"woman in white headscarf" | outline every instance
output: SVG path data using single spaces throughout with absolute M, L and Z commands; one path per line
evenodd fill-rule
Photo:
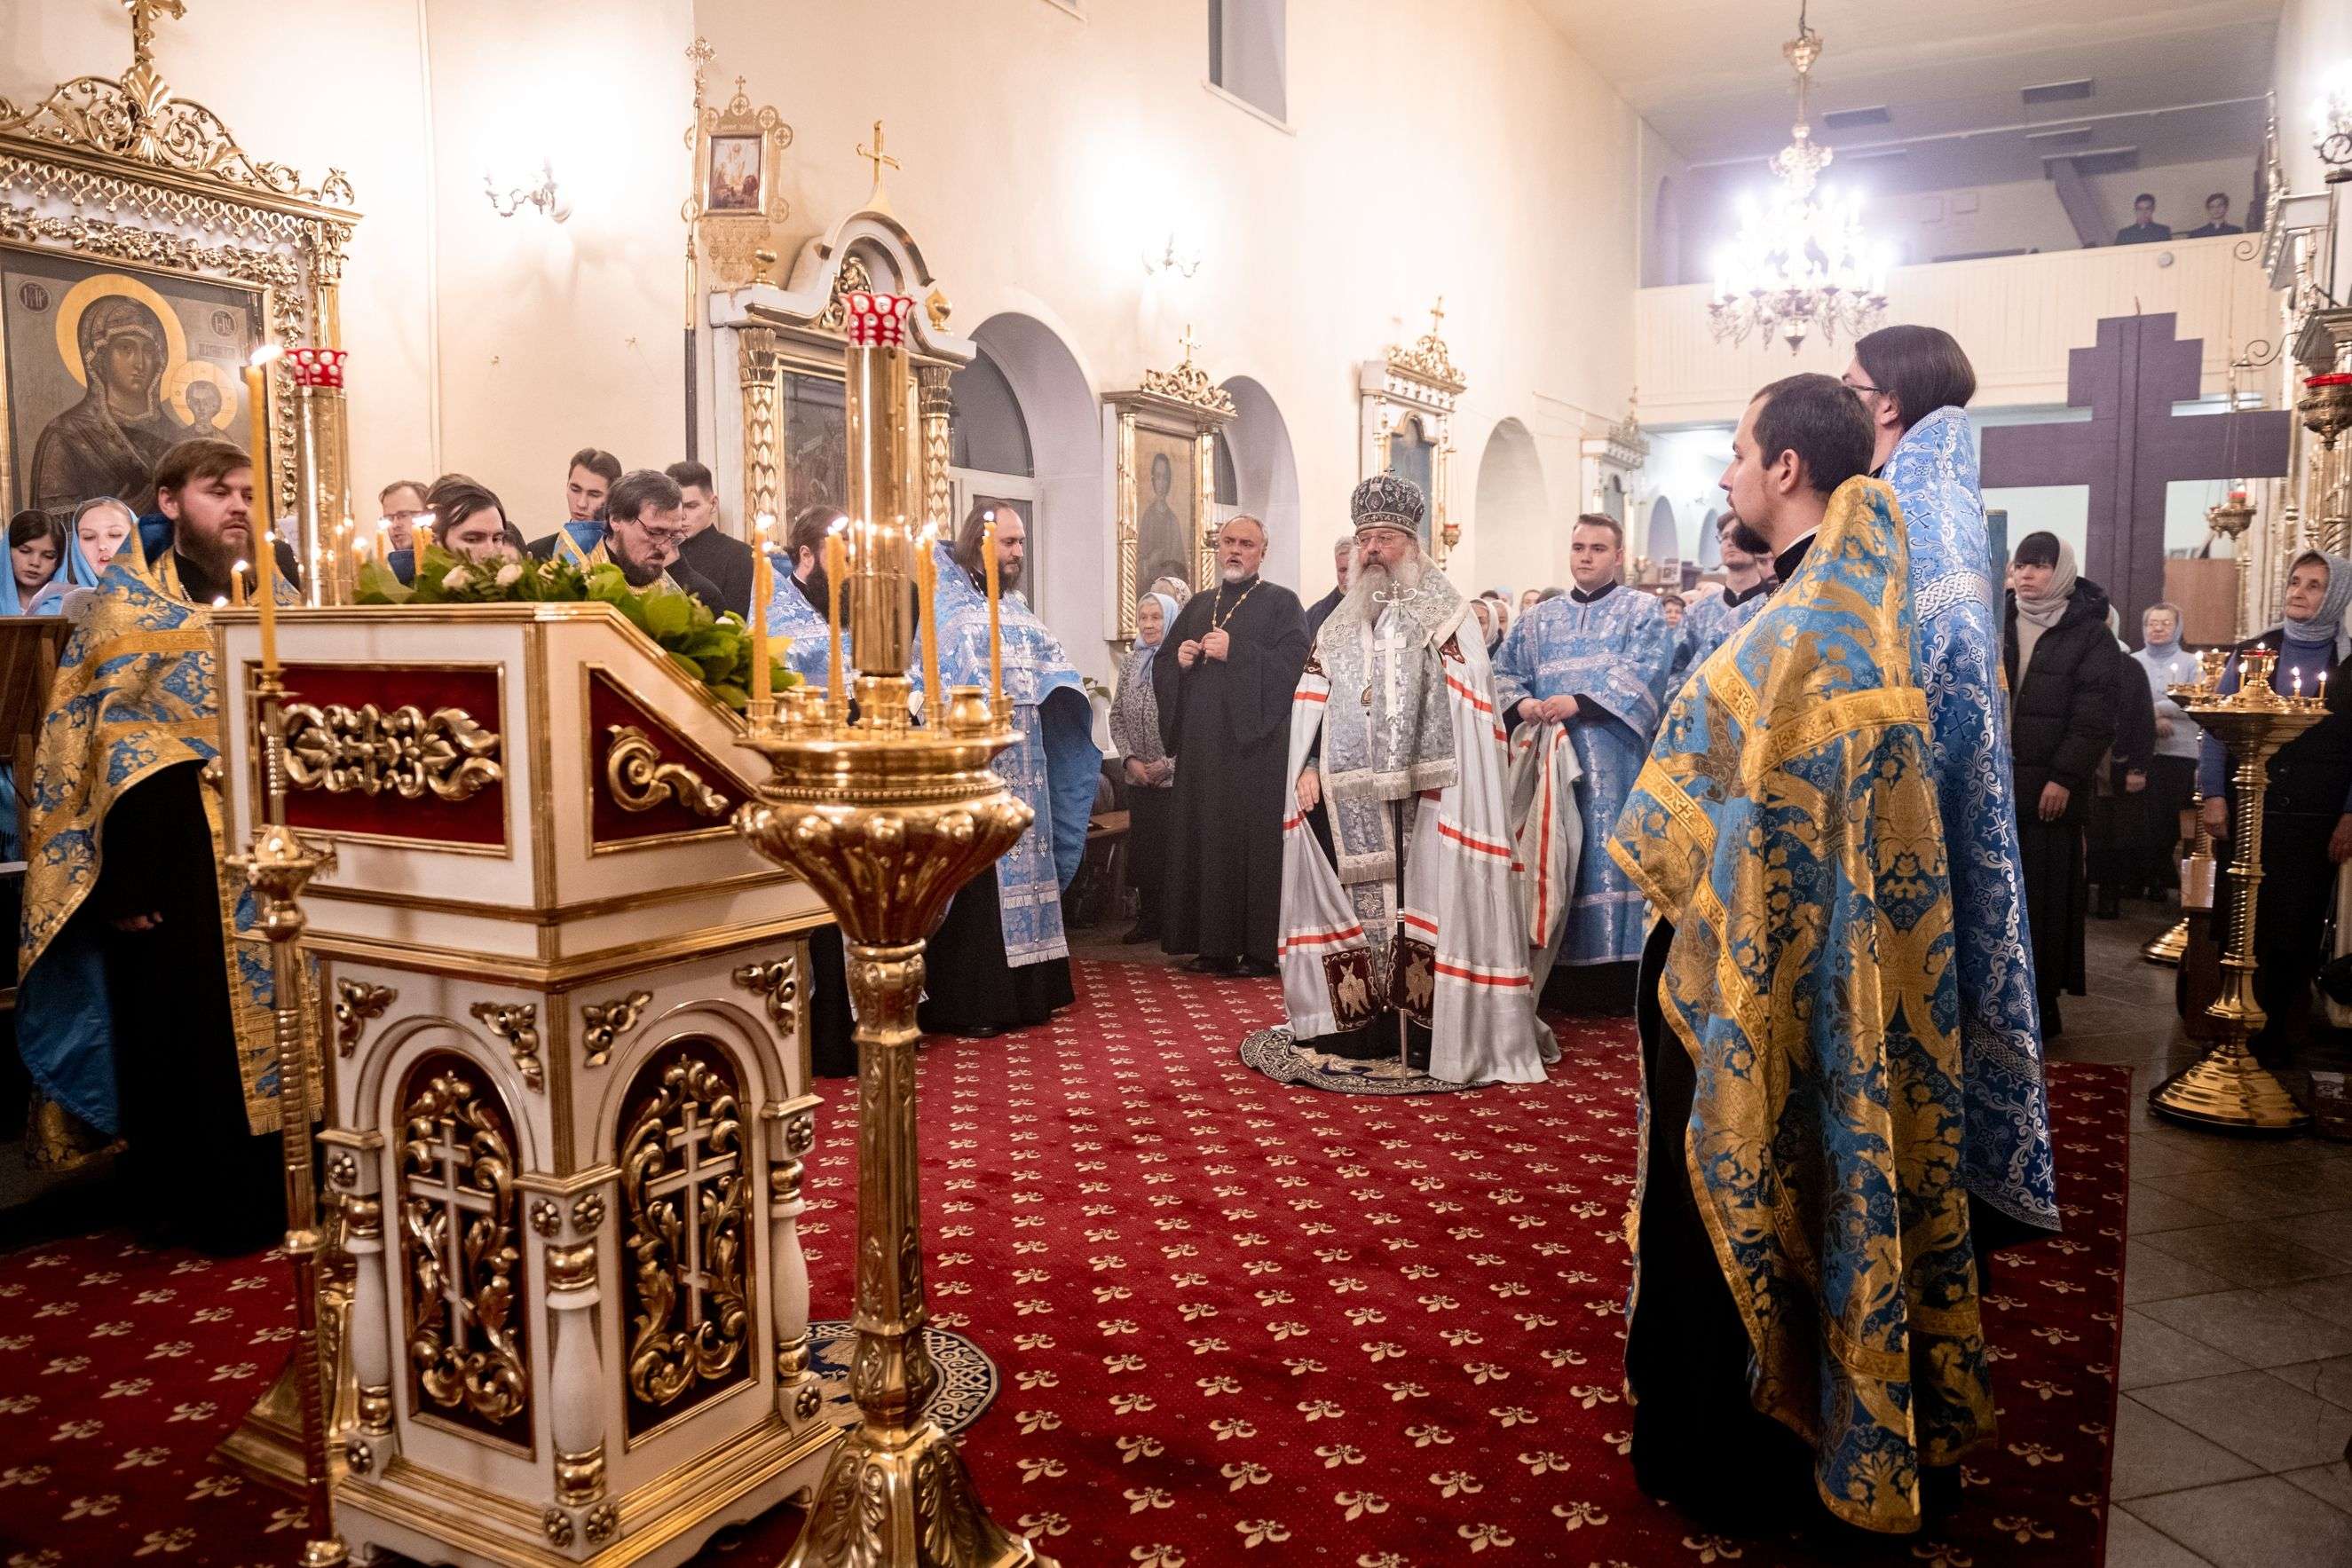
M 2062 1034 L 2057 1000 L 2060 991 L 2085 995 L 2084 922 L 2089 902 L 2084 854 L 2084 825 L 2097 771 L 2114 742 L 2121 663 L 2106 624 L 2109 598 L 2099 585 L 2078 577 L 2072 546 L 2045 531 L 2021 539 L 2014 556 L 2005 628 L 2004 663 L 2012 696 L 2011 724 L 2021 856 L 2044 1038 Z
M 1175 762 L 1165 751 L 1153 684 L 1152 664 L 1168 627 L 1175 619 L 1180 605 L 1170 594 L 1155 591 L 1142 596 L 1137 606 L 1137 642 L 1124 661 L 1109 716 L 1110 737 L 1120 755 L 1129 821 L 1128 839 L 1128 876 L 1139 897 L 1139 922 L 1121 940 L 1130 946 L 1160 939 L 1160 904 Z
M 2251 1043 L 2268 1064 L 2278 1065 L 2290 1055 L 2310 1006 L 2311 981 L 2325 956 L 2322 937 L 2334 898 L 2338 867 L 2352 857 L 2352 707 L 2351 638 L 2346 633 L 2346 613 L 2352 609 L 2352 560 L 2307 550 L 2291 565 L 2282 622 L 2240 646 L 2239 653 L 2257 648 L 2276 652 L 2273 687 L 2284 695 L 2316 695 L 2325 681 L 2328 716 L 2281 748 L 2270 762 L 2255 933 L 2255 996 L 2268 1020 Z M 2224 751 L 2209 734 L 2200 761 L 2207 826 L 2225 837 L 2235 817 Z M 2237 689 L 2239 660 L 2233 655 L 2221 685 L 2224 693 Z M 2235 900 L 2216 900 L 2226 917 Z

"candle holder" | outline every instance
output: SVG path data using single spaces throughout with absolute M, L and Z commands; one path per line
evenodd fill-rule
M 348 445 L 344 380 L 347 352 L 332 349 L 300 348 L 287 350 L 283 359 L 296 392 L 296 459 L 299 529 L 294 543 L 297 561 L 317 561 L 316 602 L 338 605 L 354 601 L 355 567 L 348 525 L 349 492 L 345 456 Z
M 938 721 L 919 727 L 908 718 L 914 682 L 906 673 L 913 628 L 897 602 L 914 551 L 909 421 L 890 413 L 908 403 L 903 330 L 910 298 L 846 295 L 850 331 L 850 513 L 860 546 L 838 592 L 851 608 L 854 658 L 835 668 L 857 671 L 854 716 L 841 693 L 788 687 L 750 727 L 744 744 L 766 758 L 772 776 L 736 813 L 735 828 L 759 852 L 799 873 L 835 914 L 844 933 L 859 1059 L 856 1336 L 849 1382 L 860 1414 L 835 1451 L 785 1568 L 848 1568 L 884 1563 L 940 1568 L 1017 1568 L 1051 1563 L 988 1517 L 951 1438 L 925 1414 L 940 1375 L 927 1351 L 915 1063 L 927 939 L 960 887 L 1013 847 L 1034 814 L 990 768 L 995 755 L 1018 738 L 977 688 L 958 688 L 945 704 L 926 693 Z
M 297 1333 L 290 1368 L 299 1404 L 303 1498 L 309 1534 L 299 1560 L 303 1568 L 340 1568 L 350 1556 L 333 1524 L 327 1384 L 327 1354 L 320 1334 L 321 1296 L 330 1242 L 319 1214 L 313 1176 L 311 1124 L 314 1056 L 301 939 L 307 922 L 299 899 L 310 879 L 336 862 L 332 846 L 314 849 L 286 824 L 282 683 L 275 667 L 265 664 L 254 685 L 260 712 L 267 821 L 256 826 L 249 850 L 228 862 L 245 874 L 257 897 L 260 926 L 271 947 L 274 1028 L 288 1228 L 285 1246 L 293 1266 Z
M 2312 1118 L 2273 1073 L 2255 1061 L 2246 1042 L 2267 1020 L 2253 994 L 2254 948 L 2268 763 L 2277 751 L 2326 716 L 2326 706 L 2320 698 L 2281 695 L 2273 685 L 2275 652 L 2257 649 L 2240 653 L 2241 689 L 2225 696 L 2209 695 L 2186 708 L 2192 718 L 2226 746 L 2233 760 L 2238 810 L 2233 848 L 2233 926 L 2230 948 L 2222 956 L 2223 993 L 2208 1011 L 2223 1025 L 2224 1036 L 2196 1062 L 2150 1092 L 2150 1112 L 2190 1125 L 2224 1130 L 2290 1133 L 2308 1128 Z
M 2176 924 L 2141 946 L 2142 956 L 2152 963 L 2177 967 L 2186 953 L 2189 932 L 2189 911 L 2211 908 L 2215 877 L 2211 838 L 2203 822 L 2201 786 L 2192 789 L 2191 812 L 2194 824 L 2189 854 L 2179 863 L 2183 915 Z M 2168 695 L 2184 708 L 2212 698 L 2226 667 L 2228 653 L 2215 648 L 2198 654 L 2201 673 L 2199 682 L 2168 686 Z

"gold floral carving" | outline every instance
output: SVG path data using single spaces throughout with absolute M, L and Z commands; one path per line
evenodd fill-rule
M 440 708 L 428 715 L 411 704 L 385 713 L 371 703 L 357 707 L 297 704 L 284 709 L 287 769 L 291 788 L 374 796 L 388 788 L 408 800 L 430 794 L 445 801 L 462 801 L 503 779 L 499 737 L 460 708 Z
M 1145 371 L 1140 382 L 1140 391 L 1230 417 L 1238 412 L 1231 395 L 1210 380 L 1209 375 L 1193 361 L 1192 351 L 1197 346 L 1188 328 L 1182 340 L 1183 359 L 1177 368 L 1171 371 Z
M 542 1238 L 551 1239 L 559 1232 L 562 1223 L 562 1213 L 558 1205 L 551 1199 L 541 1198 L 533 1201 L 529 1209 L 530 1228 Z
M 536 1092 L 544 1089 L 544 1070 L 540 1055 L 541 1043 L 535 1005 L 481 1002 L 472 1006 L 470 1014 L 507 1043 L 515 1066 L 529 1088 Z
M 845 297 L 849 292 L 870 292 L 874 289 L 871 276 L 864 261 L 854 253 L 845 256 L 835 277 L 827 305 L 813 324 L 819 329 L 838 333 L 845 332 L 847 308 Z
M 584 1521 L 584 1529 L 587 1540 L 593 1545 L 602 1545 L 614 1536 L 618 1527 L 618 1510 L 614 1503 L 608 1500 L 591 1510 Z
M 521 1242 L 511 1123 L 497 1098 L 476 1082 L 471 1064 L 445 1054 L 413 1075 L 404 1122 L 400 1183 L 402 1273 L 405 1282 L 407 1355 L 420 1407 L 498 1433 L 518 1425 L 526 1415 L 530 1387 L 518 1304 L 522 1287 Z
M 382 1017 L 397 996 L 395 989 L 353 979 L 341 979 L 336 982 L 337 1000 L 334 1007 L 338 1055 L 345 1058 L 352 1057 L 362 1039 L 368 1021 Z
M 585 1066 L 594 1068 L 604 1066 L 618 1039 L 635 1028 L 653 997 L 649 991 L 638 990 L 609 1002 L 583 1006 L 583 1041 Z
M 752 963 L 737 968 L 731 974 L 732 984 L 763 997 L 771 1023 L 777 1031 L 790 1038 L 797 1030 L 799 988 L 795 957 L 789 955 L 777 960 Z
M 543 1532 L 551 1546 L 560 1550 L 569 1548 L 574 1537 L 574 1528 L 571 1516 L 558 1508 L 549 1507 L 543 1511 L 541 1521 Z
M 728 798 L 709 785 L 698 772 L 684 763 L 662 760 L 659 747 L 644 730 L 634 726 L 615 725 L 608 728 L 611 744 L 606 756 L 605 780 L 610 796 L 624 811 L 638 814 L 673 800 L 692 813 L 704 818 L 722 818 L 730 809 Z
M 1451 360 L 1449 349 L 1440 334 L 1444 313 L 1441 296 L 1433 310 L 1432 328 L 1409 348 L 1392 346 L 1385 356 L 1390 370 L 1459 395 L 1466 388 L 1466 380 Z
M 632 1329 L 625 1366 L 632 1433 L 753 1375 L 748 1350 L 752 1319 L 749 1260 L 750 1186 L 737 1086 L 717 1054 L 690 1044 L 651 1063 L 636 1083 L 619 1148 L 626 1270 L 623 1312 Z
M 600 1193 L 590 1192 L 581 1196 L 572 1206 L 572 1216 L 575 1227 L 582 1231 L 593 1231 L 602 1224 L 606 1213 L 605 1200 Z

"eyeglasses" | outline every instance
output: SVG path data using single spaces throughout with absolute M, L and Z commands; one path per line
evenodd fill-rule
M 1864 382 L 1859 382 L 1841 378 L 1841 384 L 1859 395 L 1867 394 L 1885 395 L 1885 390 Z
M 638 519 L 615 519 L 612 520 L 614 527 L 625 527 L 639 532 L 650 541 L 657 543 L 677 543 L 686 536 L 686 529 L 677 526 L 659 528 L 646 523 Z
M 400 509 L 385 513 L 384 517 L 387 522 L 404 524 L 413 523 L 416 517 L 424 514 L 419 509 Z

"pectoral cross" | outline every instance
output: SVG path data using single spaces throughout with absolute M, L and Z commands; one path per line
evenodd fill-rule
M 1401 658 L 1407 645 L 1401 629 L 1377 630 L 1402 618 L 1391 609 L 1379 619 L 1373 642 L 1374 678 L 1385 683 L 1388 714 L 1397 714 L 1401 701 Z

